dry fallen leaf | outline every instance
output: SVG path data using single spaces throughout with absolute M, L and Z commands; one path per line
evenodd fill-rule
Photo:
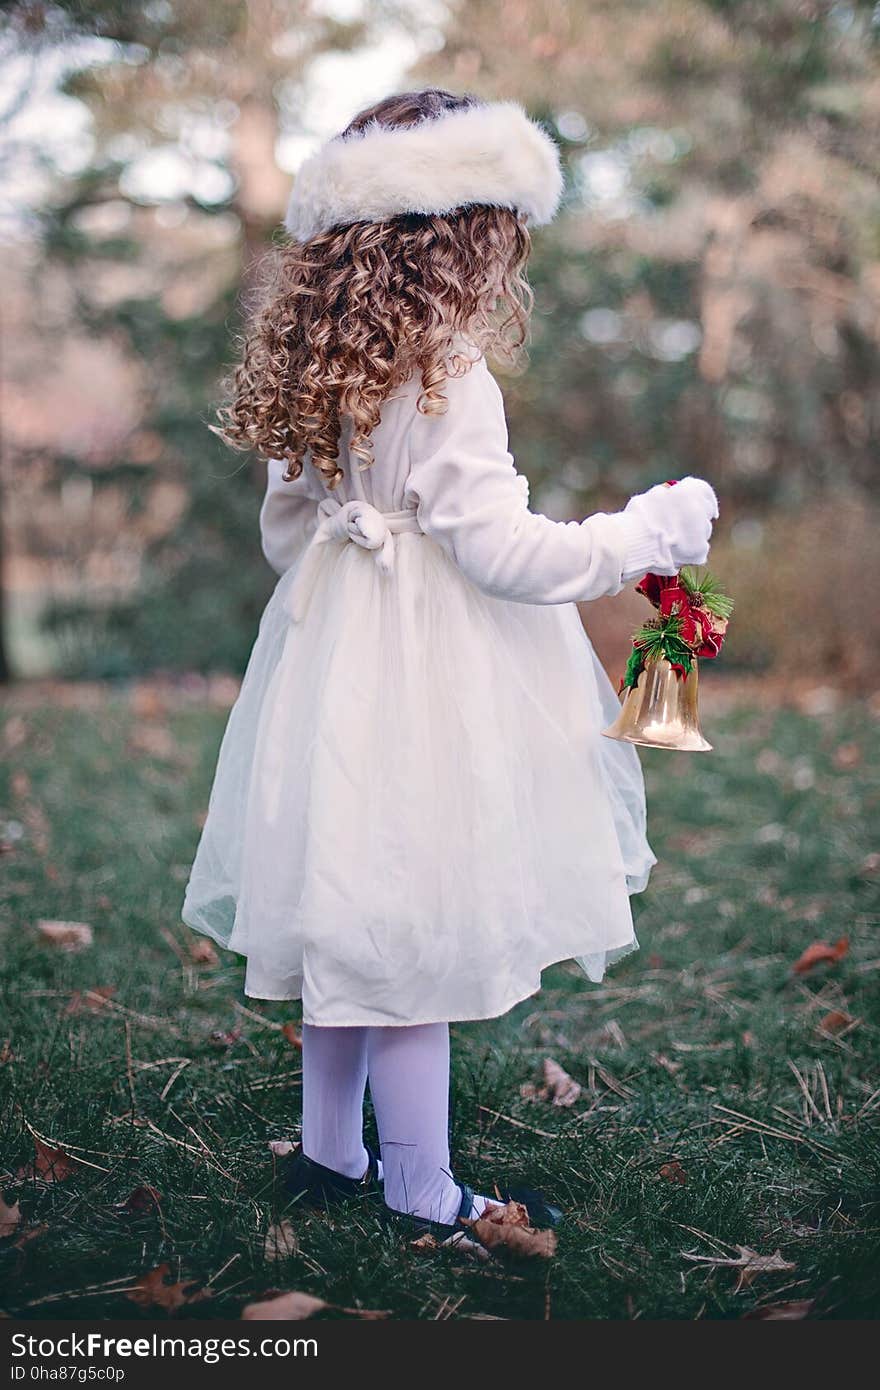
M 69 952 L 81 951 L 93 943 L 93 932 L 91 926 L 85 923 L 69 921 L 42 919 L 37 922 L 37 930 L 46 942 Z
M 467 1255 L 484 1261 L 491 1258 L 487 1248 L 471 1239 L 462 1231 L 457 1231 L 442 1241 L 438 1241 L 434 1235 L 429 1232 L 410 1242 L 410 1248 L 423 1251 L 452 1250 L 456 1253 Z
M 0 1238 L 5 1238 L 15 1234 L 19 1227 L 22 1219 L 19 1202 L 12 1205 L 6 1204 L 5 1200 L 0 1195 Z
M 135 1188 L 124 1202 L 117 1204 L 117 1210 L 126 1214 L 141 1215 L 161 1206 L 161 1195 L 155 1187 L 147 1184 Z
M 471 1239 L 463 1233 L 456 1232 L 438 1244 L 439 1250 L 451 1250 L 458 1254 L 463 1254 L 481 1261 L 487 1261 L 491 1258 L 489 1250 L 481 1244 Z
M 431 1232 L 427 1232 L 410 1242 L 410 1246 L 414 1249 L 435 1250 L 439 1248 L 439 1243 Z
M 292 1022 L 287 1022 L 282 1026 L 281 1031 L 282 1036 L 293 1046 L 298 1049 L 302 1049 L 302 1039 L 300 1029 Z
M 94 987 L 85 991 L 74 991 L 64 1012 L 73 1015 L 77 1014 L 84 1010 L 92 1012 L 100 1012 L 116 992 L 116 986 L 112 985 Z
M 241 1320 L 286 1320 L 293 1321 L 309 1319 L 332 1306 L 321 1299 L 301 1292 L 291 1291 L 265 1300 L 246 1305 L 241 1312 Z
M 521 1096 L 526 1099 L 549 1101 L 553 1106 L 568 1107 L 574 1105 L 581 1095 L 582 1087 L 553 1058 L 545 1058 L 543 1064 L 544 1085 L 538 1087 L 531 1083 L 524 1084 L 521 1088 Z
M 682 1251 L 683 1258 L 708 1268 L 725 1267 L 738 1270 L 739 1276 L 735 1289 L 735 1293 L 751 1284 L 758 1274 L 793 1271 L 797 1265 L 785 1260 L 778 1249 L 772 1255 L 764 1256 L 746 1246 L 735 1244 L 733 1248 L 739 1252 L 736 1257 L 725 1257 L 710 1255 L 700 1255 Z
M 171 1273 L 170 1265 L 166 1262 L 139 1278 L 135 1287 L 126 1293 L 127 1298 L 143 1308 L 160 1307 L 172 1315 L 184 1306 L 209 1299 L 213 1296 L 213 1292 L 209 1287 L 199 1288 L 195 1281 L 183 1282 L 166 1282 Z
M 494 1206 L 475 1221 L 464 1222 L 485 1248 L 495 1255 L 519 1258 L 533 1258 L 550 1259 L 555 1255 L 558 1241 L 554 1230 L 538 1230 L 530 1225 L 526 1206 L 516 1202 L 509 1202 L 502 1206 Z
M 275 1261 L 287 1259 L 297 1254 L 299 1249 L 298 1241 L 291 1223 L 287 1220 L 283 1220 L 279 1223 L 270 1225 L 267 1231 L 264 1244 L 264 1258 L 268 1261 Z
M 212 943 L 207 938 L 203 937 L 190 942 L 189 951 L 191 960 L 196 964 L 201 964 L 211 967 L 217 966 L 220 961 L 219 955 Z
M 386 1310 L 369 1310 L 345 1307 L 331 1304 L 322 1299 L 297 1291 L 268 1294 L 260 1301 L 246 1305 L 240 1315 L 242 1320 L 275 1320 L 296 1321 L 309 1319 L 324 1311 L 333 1311 L 365 1320 L 376 1320 L 390 1317 L 390 1312 Z
M 671 1183 L 683 1186 L 687 1184 L 687 1175 L 681 1163 L 677 1160 L 673 1160 L 661 1166 L 659 1173 L 660 1177 Z
M 821 963 L 833 963 L 846 956 L 849 946 L 848 938 L 844 937 L 832 944 L 822 941 L 813 943 L 805 949 L 792 968 L 793 973 L 799 975 L 808 973 L 817 965 Z
M 840 1010 L 833 1010 L 823 1016 L 819 1023 L 820 1031 L 833 1036 L 841 1033 L 850 1028 L 854 1021 L 852 1017 L 847 1012 Z
M 544 1078 L 551 1102 L 554 1106 L 568 1107 L 574 1104 L 580 1096 L 582 1089 L 580 1084 L 576 1081 L 557 1063 L 553 1059 L 547 1058 L 544 1062 Z
M 767 1304 L 749 1311 L 743 1315 L 743 1320 L 802 1320 L 808 1317 L 814 1306 L 814 1300 L 810 1299 L 792 1301 Z
M 34 1138 L 35 1154 L 34 1160 L 19 1170 L 19 1176 L 29 1178 L 37 1178 L 47 1183 L 64 1181 L 74 1171 L 75 1161 L 60 1148 L 55 1148 L 36 1137 Z

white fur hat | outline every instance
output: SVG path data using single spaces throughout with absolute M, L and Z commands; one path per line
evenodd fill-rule
M 405 213 L 441 214 L 475 204 L 509 208 L 527 216 L 532 225 L 550 222 L 559 204 L 563 183 L 557 147 L 547 134 L 513 102 L 473 104 L 428 118 L 412 126 L 391 128 L 373 122 L 364 129 L 329 141 L 304 163 L 297 176 L 285 219 L 286 230 L 297 240 L 303 242 L 334 227 L 362 221 L 379 221 Z

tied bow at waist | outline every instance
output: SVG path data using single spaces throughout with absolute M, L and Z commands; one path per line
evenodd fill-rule
M 415 508 L 384 513 L 365 501 L 357 499 L 342 503 L 331 497 L 326 497 L 318 505 L 318 526 L 302 559 L 290 595 L 290 611 L 294 621 L 301 621 L 305 614 L 316 580 L 321 545 L 329 541 L 352 542 L 360 548 L 374 553 L 375 563 L 381 572 L 387 574 L 393 570 L 395 557 L 394 536 L 403 533 L 422 534 Z

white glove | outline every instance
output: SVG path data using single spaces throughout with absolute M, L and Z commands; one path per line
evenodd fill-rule
M 662 483 L 630 498 L 621 515 L 627 522 L 628 542 L 622 579 L 626 582 L 648 571 L 661 575 L 674 575 L 685 565 L 702 565 L 707 561 L 713 520 L 719 516 L 717 497 L 711 485 L 702 479 L 688 475 L 672 486 Z

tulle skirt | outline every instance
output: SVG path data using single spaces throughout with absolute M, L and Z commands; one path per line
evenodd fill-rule
M 265 610 L 245 677 L 223 739 L 207 816 L 184 901 L 183 921 L 247 958 L 245 993 L 264 999 L 302 998 L 304 1021 L 318 1025 L 397 1025 L 495 1017 L 538 990 L 543 967 L 575 957 L 593 982 L 601 979 L 608 961 L 636 948 L 629 896 L 645 888 L 655 857 L 647 840 L 644 783 L 636 748 L 600 736 L 619 711 L 619 702 L 573 606 L 531 606 L 487 597 L 465 579 L 434 541 L 420 534 L 396 535 L 394 569 L 383 574 L 372 553 L 347 542 L 310 547 L 308 601 L 296 590 L 298 565 L 281 578 Z

